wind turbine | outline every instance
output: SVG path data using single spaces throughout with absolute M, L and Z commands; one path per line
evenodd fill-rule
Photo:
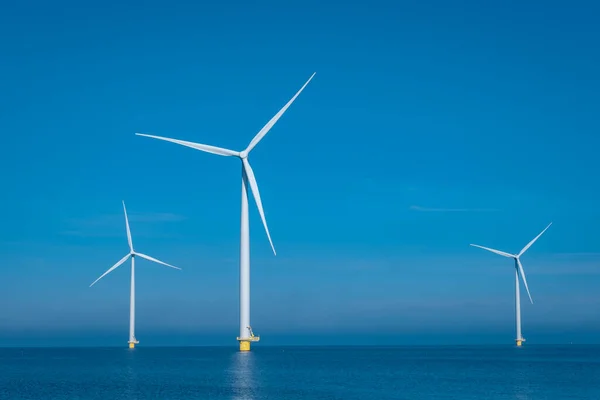
M 258 342 L 260 337 L 253 334 L 250 325 L 250 258 L 249 235 L 248 200 L 248 184 L 256 203 L 267 236 L 274 254 L 277 255 L 270 235 L 264 213 L 256 178 L 248 160 L 248 155 L 275 124 L 313 78 L 316 73 L 312 75 L 300 89 L 285 105 L 256 135 L 244 151 L 237 151 L 181 140 L 138 133 L 136 135 L 148 137 L 171 142 L 216 155 L 237 157 L 242 161 L 241 210 L 240 251 L 240 285 L 239 289 L 240 301 L 240 321 L 238 341 L 241 351 L 249 351 L 251 342 Z
M 515 286 L 516 290 L 515 294 L 516 314 L 516 345 L 520 347 L 525 340 L 522 336 L 521 331 L 521 321 L 520 298 L 519 273 L 521 276 L 530 300 L 533 305 L 533 301 L 528 286 L 524 270 L 520 258 L 538 239 L 552 224 L 552 221 L 543 231 L 532 240 L 517 254 L 512 254 L 474 244 L 470 245 L 476 247 L 501 255 L 505 257 L 514 259 L 515 267 Z
M 134 251 L 128 219 L 124 201 L 123 202 L 123 206 L 125 217 L 127 235 L 130 252 L 98 278 L 90 285 L 91 288 L 94 284 L 131 258 L 131 277 L 130 300 L 130 315 L 129 344 L 129 348 L 133 348 L 139 343 L 135 336 L 135 257 L 138 256 L 144 259 L 172 268 L 180 270 L 182 269 L 163 262 L 147 255 Z

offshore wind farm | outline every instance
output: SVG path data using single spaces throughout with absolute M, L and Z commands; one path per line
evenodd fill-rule
M 49 2 L 33 1 L 4 3 L 0 13 L 0 211 L 0 400 L 333 400 L 600 400 L 600 179 L 599 56 L 600 2 L 396 2 L 231 2 Z

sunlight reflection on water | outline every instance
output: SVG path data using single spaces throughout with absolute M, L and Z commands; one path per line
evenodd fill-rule
M 233 395 L 233 399 L 238 400 L 251 400 L 255 399 L 256 387 L 254 368 L 254 354 L 251 352 L 239 352 L 233 355 L 230 369 L 232 389 Z

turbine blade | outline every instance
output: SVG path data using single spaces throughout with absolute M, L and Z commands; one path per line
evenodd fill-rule
M 206 152 L 223 156 L 239 156 L 239 152 L 222 148 L 217 147 L 208 145 L 175 139 L 157 136 L 138 133 L 135 135 L 141 136 L 148 137 L 170 142 L 189 147 Z
M 506 257 L 510 258 L 514 258 L 515 256 L 505 252 L 489 248 L 474 244 L 469 244 L 472 246 L 486 250 L 500 255 Z
M 273 251 L 276 256 L 276 253 L 269 231 L 264 213 L 259 191 L 255 176 L 251 167 L 247 159 L 244 157 L 243 162 L 244 169 L 252 192 L 261 218 L 269 241 Z
M 300 94 L 308 84 L 312 80 L 316 73 L 315 71 L 308 80 L 292 98 L 288 102 L 264 127 L 260 130 L 252 140 L 248 146 L 245 151 L 248 153 L 255 147 L 268 132 L 275 124 Z
M 110 268 L 103 274 L 93 282 L 90 286 L 91 287 L 97 282 L 105 276 L 114 270 L 122 264 L 129 258 L 131 254 L 128 254 Z
M 130 228 L 129 226 L 127 213 L 124 201 L 122 201 L 124 210 L 126 225 L 127 234 L 128 242 L 130 249 L 131 252 L 133 252 L 132 238 L 131 235 Z
M 533 304 L 533 302 L 528 286 L 523 267 L 519 259 L 520 258 L 516 258 L 519 269 L 519 271 L 523 279 L 524 284 L 531 303 Z
M 520 256 L 533 245 L 535 241 L 537 241 L 540 236 L 552 225 L 552 221 L 544 230 L 531 241 L 522 249 L 518 255 L 519 256 Z
M 135 252 L 135 255 L 143 258 L 147 260 L 155 262 L 166 266 L 172 268 L 179 270 L 181 270 L 181 268 L 168 264 L 159 260 L 144 254 Z

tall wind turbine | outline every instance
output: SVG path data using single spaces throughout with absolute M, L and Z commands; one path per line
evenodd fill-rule
M 276 254 L 270 235 L 264 213 L 256 178 L 248 160 L 248 155 L 275 124 L 313 78 L 314 73 L 300 89 L 285 105 L 256 135 L 244 151 L 237 151 L 181 140 L 138 133 L 136 135 L 149 137 L 174 143 L 217 155 L 237 157 L 242 161 L 241 210 L 240 251 L 240 321 L 238 341 L 241 351 L 249 351 L 251 342 L 259 341 L 259 337 L 254 335 L 250 326 L 250 259 L 248 205 L 248 184 L 253 195 L 272 250 Z
M 182 269 L 163 262 L 147 255 L 134 251 L 130 229 L 125 205 L 123 200 L 123 205 L 125 217 L 127 236 L 130 250 L 129 253 L 116 263 L 90 285 L 91 288 L 94 284 L 131 258 L 131 277 L 130 300 L 130 315 L 129 344 L 129 348 L 133 348 L 139 343 L 135 336 L 135 257 L 138 256 L 144 259 L 172 268 L 180 270 Z
M 515 267 L 515 287 L 516 291 L 515 293 L 516 315 L 516 337 L 515 341 L 517 346 L 522 346 L 522 343 L 526 340 L 522 337 L 521 330 L 521 319 L 520 296 L 519 273 L 521 276 L 530 300 L 533 305 L 533 301 L 528 286 L 524 270 L 520 258 L 538 239 L 552 224 L 552 221 L 543 231 L 532 240 L 517 254 L 512 254 L 474 244 L 470 245 L 476 247 L 498 254 L 505 257 L 514 259 Z

